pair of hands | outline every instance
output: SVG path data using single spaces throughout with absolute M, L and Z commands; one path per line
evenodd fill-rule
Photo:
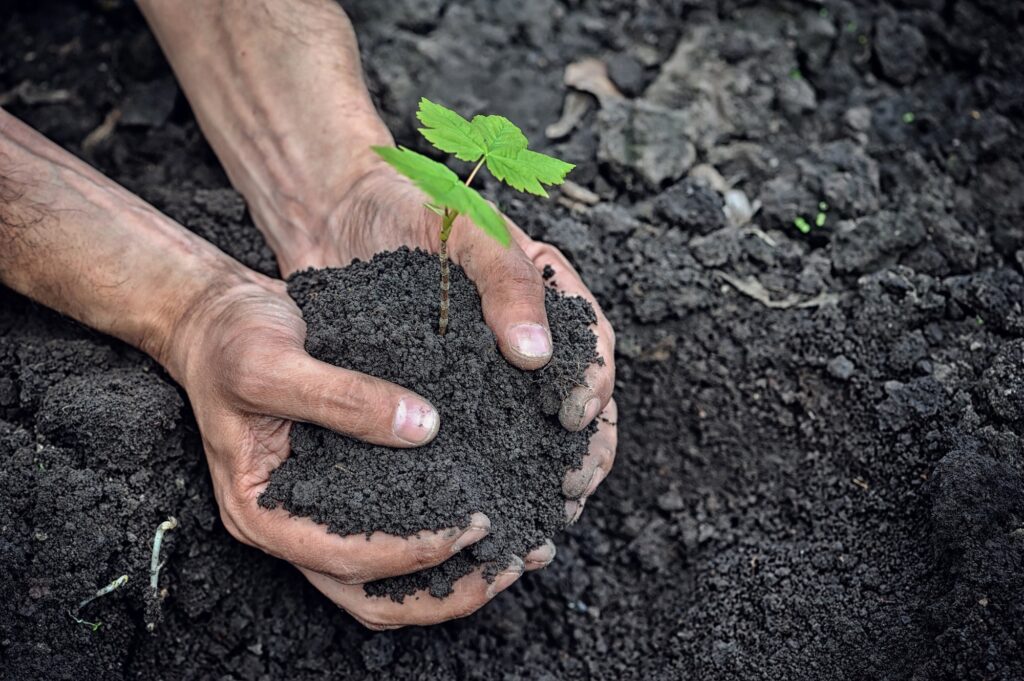
M 545 567 L 555 556 L 550 541 L 514 563 L 489 584 L 478 571 L 461 578 L 448 598 L 441 600 L 425 595 L 399 602 L 366 596 L 362 583 L 436 566 L 488 534 L 489 520 L 478 512 L 467 527 L 423 532 L 408 539 L 376 533 L 369 537 L 332 535 L 308 518 L 291 517 L 283 510 L 265 510 L 256 503 L 273 470 L 289 455 L 289 430 L 294 421 L 310 422 L 374 444 L 405 448 L 428 443 L 442 425 L 428 401 L 395 384 L 317 361 L 304 352 L 305 324 L 283 281 L 249 276 L 203 301 L 181 324 L 172 345 L 178 377 L 188 392 L 203 438 L 222 520 L 233 537 L 296 565 L 316 588 L 370 629 L 430 624 L 472 613 L 519 578 L 523 571 Z M 606 362 L 586 369 L 586 386 L 577 386 L 561 405 L 560 420 L 567 429 L 579 431 L 599 416 L 601 420 L 581 469 L 569 473 L 564 484 L 567 520 L 576 521 L 586 501 L 610 470 L 615 457 L 617 411 L 611 396 L 614 385 L 614 336 L 611 326 L 573 268 L 555 247 L 531 239 L 509 222 L 514 244 L 504 249 L 469 222 L 455 225 L 449 244 L 452 260 L 464 268 L 480 291 L 485 319 L 495 334 L 500 351 L 513 365 L 530 371 L 545 365 L 551 353 L 541 272 L 548 264 L 556 271 L 553 280 L 564 293 L 586 297 L 597 313 L 598 353 Z M 438 217 L 424 208 L 424 196 L 408 181 L 383 164 L 375 164 L 353 183 L 309 246 L 281 261 L 285 273 L 308 267 L 338 266 L 404 245 L 438 251 Z

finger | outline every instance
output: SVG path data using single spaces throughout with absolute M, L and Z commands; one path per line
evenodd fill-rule
M 398 385 L 360 373 L 337 367 L 317 360 L 302 351 L 289 351 L 275 358 L 276 383 L 259 382 L 246 397 L 261 411 L 288 420 L 310 422 L 364 441 L 384 446 L 406 448 L 425 444 L 433 440 L 439 430 L 440 420 L 438 412 L 426 399 Z
M 485 321 L 495 334 L 499 348 L 509 362 L 522 369 L 533 370 L 545 366 L 552 356 L 552 342 L 544 302 L 545 297 L 543 279 L 531 261 L 515 242 L 506 248 L 473 226 L 467 224 L 458 226 L 453 232 L 450 242 L 453 260 L 462 266 L 479 291 Z
M 526 571 L 531 571 L 547 567 L 554 559 L 557 553 L 556 548 L 552 540 L 548 539 L 540 546 L 530 551 L 523 559 Z
M 357 584 L 414 572 L 438 565 L 487 535 L 490 529 L 490 520 L 483 513 L 474 513 L 465 527 L 420 532 L 410 537 L 402 537 L 376 532 L 367 537 L 363 534 L 344 536 L 327 532 L 327 528 L 306 517 L 293 517 L 282 509 L 265 509 L 258 506 L 254 497 L 245 502 L 233 504 L 225 514 L 225 524 L 235 537 L 268 553 L 298 566 L 331 576 L 338 583 Z
M 563 483 L 563 494 L 570 499 L 586 498 L 591 495 L 607 476 L 613 466 L 617 447 L 617 428 L 618 412 L 615 400 L 613 397 L 600 415 L 597 430 L 591 438 L 588 451 L 584 457 L 580 468 L 569 472 Z
M 387 597 L 368 597 L 362 585 L 348 585 L 340 584 L 329 577 L 306 569 L 301 570 L 309 581 L 336 604 L 347 611 L 368 628 L 380 630 L 412 625 L 425 626 L 470 615 L 514 583 L 523 574 L 524 564 L 521 559 L 513 558 L 512 563 L 496 575 L 491 583 L 483 577 L 483 566 L 456 581 L 450 594 L 442 599 L 431 596 L 426 590 L 405 597 L 402 603 L 398 603 Z
M 561 252 L 553 246 L 532 240 L 515 225 L 509 225 L 513 238 L 531 260 L 539 272 L 549 265 L 555 273 L 550 282 L 559 290 L 568 295 L 580 296 L 590 303 L 596 315 L 596 322 L 591 327 L 597 338 L 597 353 L 602 362 L 591 364 L 584 372 L 584 385 L 573 388 L 563 402 L 558 416 L 564 427 L 572 431 L 582 430 L 597 416 L 609 401 L 614 388 L 615 374 L 614 358 L 615 336 L 614 331 L 594 297 L 575 270 Z
M 575 500 L 570 499 L 565 502 L 565 516 L 567 521 L 567 525 L 574 525 L 579 519 L 583 511 L 586 501 L 586 497 L 582 497 Z

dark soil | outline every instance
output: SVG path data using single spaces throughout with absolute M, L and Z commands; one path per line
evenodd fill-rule
M 555 350 L 551 362 L 538 372 L 516 371 L 497 351 L 494 336 L 484 321 L 478 293 L 460 266 L 451 267 L 450 326 L 444 339 L 435 333 L 439 307 L 435 294 L 441 271 L 436 255 L 404 249 L 339 269 L 311 270 L 292 276 L 288 290 L 301 309 L 307 325 L 306 350 L 317 359 L 404 385 L 437 405 L 442 425 L 432 444 L 409 451 L 369 445 L 313 425 L 296 423 L 291 434 L 292 456 L 274 472 L 260 503 L 270 509 L 280 504 L 294 515 L 309 516 L 335 533 L 347 535 L 381 531 L 400 536 L 467 525 L 473 511 L 487 514 L 492 528 L 487 537 L 438 567 L 366 585 L 370 595 L 387 595 L 398 601 L 424 588 L 439 598 L 449 595 L 454 581 L 483 563 L 491 576 L 507 566 L 512 556 L 522 557 L 564 528 L 567 521 L 561 483 L 569 470 L 579 467 L 596 424 L 578 433 L 567 432 L 556 418 L 560 401 L 583 377 L 583 371 L 596 357 L 596 339 L 589 327 L 595 320 L 592 308 L 580 298 L 567 298 L 548 289 L 546 305 Z
M 370 634 L 338 611 L 286 564 L 234 542 L 220 524 L 193 418 L 172 382 L 144 356 L 6 292 L 0 293 L 0 672 L 5 679 L 63 678 L 802 679 L 1024 679 L 1024 373 L 1024 139 L 1022 4 L 997 0 L 792 1 L 704 0 L 538 0 L 510 3 L 409 0 L 347 3 L 356 22 L 374 95 L 401 142 L 416 145 L 412 113 L 421 94 L 465 112 L 501 113 L 524 125 L 537 146 L 579 164 L 571 178 L 598 196 L 596 205 L 562 196 L 548 205 L 486 189 L 529 234 L 556 243 L 577 265 L 616 328 L 620 446 L 615 469 L 576 524 L 557 537 L 558 557 L 549 568 L 526 576 L 473 617 L 432 628 Z M 273 260 L 205 143 L 152 38 L 133 6 L 104 3 L 6 3 L 0 11 L 0 92 L 12 112 L 249 265 L 274 274 Z M 585 56 L 603 59 L 627 100 L 581 98 L 583 114 L 574 130 L 545 144 L 544 129 L 561 116 L 564 66 Z M 165 548 L 163 619 L 154 636 L 145 631 L 145 587 L 152 532 L 170 514 L 180 519 Z M 95 633 L 68 618 L 68 608 L 123 573 L 129 584 L 81 613 L 104 625 Z M 82 141 L 115 107 L 132 115 L 88 152 Z M 825 224 L 804 236 L 792 226 L 797 215 L 814 224 L 820 201 L 827 204 Z

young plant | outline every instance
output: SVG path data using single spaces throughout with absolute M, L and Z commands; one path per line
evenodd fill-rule
M 825 226 L 827 219 L 828 204 L 824 201 L 820 201 L 818 206 L 819 210 L 815 217 L 813 225 L 803 216 L 799 216 L 794 219 L 794 225 L 801 233 L 806 234 L 812 231 L 812 227 L 820 228 Z
M 154 597 L 158 592 L 158 587 L 159 573 L 164 564 L 159 559 L 162 542 L 165 533 L 176 528 L 178 524 L 176 519 L 172 516 L 167 520 L 159 524 L 155 533 L 152 547 L 150 573 L 150 584 Z
M 445 335 L 449 321 L 449 272 L 447 243 L 455 220 L 462 215 L 504 246 L 508 246 L 511 239 L 503 218 L 470 184 L 485 164 L 492 176 L 518 190 L 547 198 L 544 186 L 560 185 L 574 165 L 529 149 L 527 139 L 520 129 L 507 119 L 497 115 L 477 115 L 471 120 L 422 97 L 416 117 L 425 126 L 418 131 L 436 148 L 475 165 L 464 182 L 445 165 L 404 147 L 372 147 L 374 151 L 396 170 L 407 177 L 431 199 L 427 207 L 439 216 L 440 251 L 439 258 L 441 270 L 439 335 Z
M 102 622 L 91 622 L 78 617 L 77 614 L 87 605 L 93 601 L 109 594 L 118 589 L 128 582 L 128 575 L 122 575 L 111 582 L 80 602 L 73 612 L 69 611 L 68 613 L 75 622 L 81 625 L 87 625 L 94 633 L 102 626 Z

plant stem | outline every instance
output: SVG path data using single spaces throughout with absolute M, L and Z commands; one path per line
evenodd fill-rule
M 158 592 L 158 582 L 159 572 L 162 566 L 159 560 L 160 550 L 163 537 L 166 531 L 175 529 L 178 523 L 174 517 L 171 517 L 159 525 L 156 531 L 153 543 L 151 561 L 151 575 L 150 584 L 155 596 Z
M 449 294 L 450 280 L 449 261 L 447 243 L 450 236 L 454 220 L 459 216 L 458 212 L 446 207 L 444 213 L 440 233 L 440 243 L 439 256 L 441 276 L 440 283 L 440 293 L 439 335 L 443 337 L 446 333 L 449 321 Z M 475 166 L 466 180 L 464 185 L 469 186 L 486 160 L 482 158 Z
M 481 167 L 484 163 L 486 159 L 482 158 L 475 166 L 466 180 L 465 184 L 468 188 L 475 177 Z
M 450 278 L 447 242 L 450 235 L 454 220 L 458 216 L 458 212 L 446 208 L 441 227 L 439 256 L 441 273 L 440 284 L 441 299 L 440 304 L 439 327 L 439 335 L 444 336 L 447 330 L 449 319 L 449 292 Z
M 122 575 L 114 580 L 106 586 L 100 589 L 93 595 L 81 601 L 76 609 L 76 613 L 94 600 L 110 593 L 124 585 L 128 580 L 127 575 Z

